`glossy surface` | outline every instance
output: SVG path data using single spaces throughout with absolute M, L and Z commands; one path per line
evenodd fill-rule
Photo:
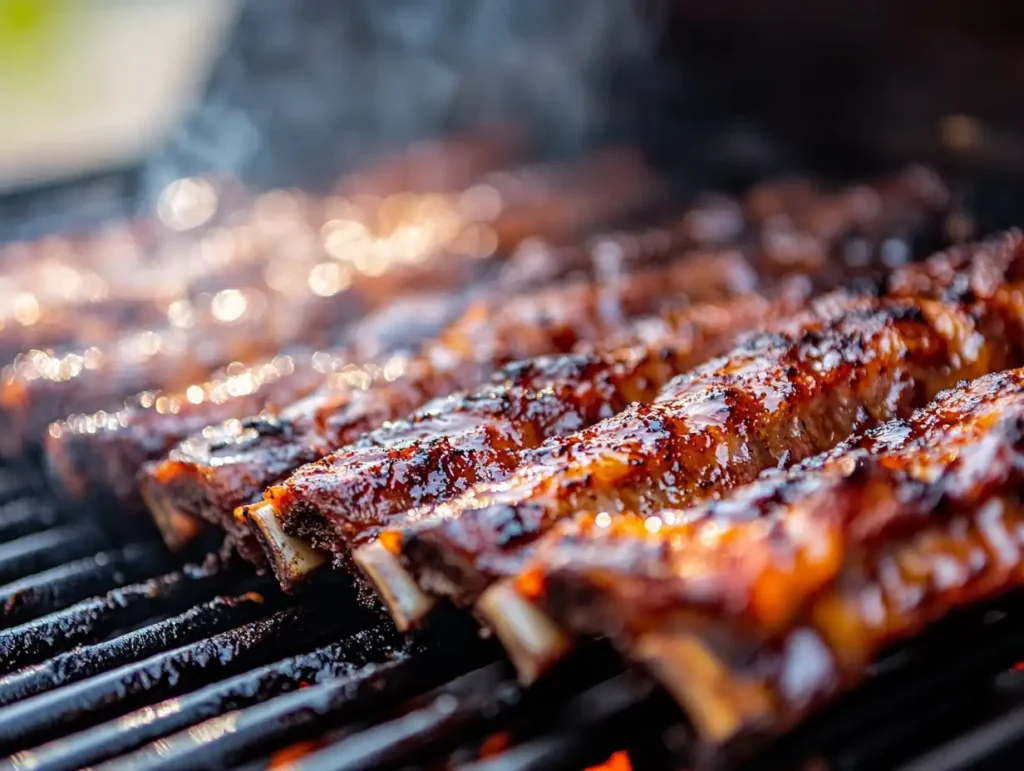
M 181 440 L 211 424 L 280 408 L 310 394 L 351 363 L 406 350 L 450 321 L 468 301 L 460 296 L 425 295 L 409 297 L 353 326 L 344 336 L 349 342 L 334 349 L 292 349 L 246 367 L 238 362 L 205 379 L 177 390 L 144 392 L 116 411 L 74 415 L 50 425 L 45 442 L 48 464 L 63 492 L 74 499 L 109 504 L 112 497 L 122 512 L 138 513 L 142 507 L 135 479 L 141 465 L 166 453 Z
M 264 494 L 284 519 L 285 529 L 300 535 L 305 532 L 343 558 L 346 551 L 374 541 L 384 529 L 400 530 L 410 520 L 406 510 L 454 497 L 476 483 L 504 479 L 517 467 L 522 452 L 554 436 L 565 435 L 624 410 L 631 402 L 651 402 L 669 378 L 731 347 L 738 336 L 799 308 L 810 292 L 807 281 L 797 280 L 776 292 L 777 300 L 751 294 L 716 303 L 700 304 L 641 321 L 607 340 L 612 346 L 596 345 L 594 352 L 533 359 L 508 365 L 480 388 L 431 402 L 408 417 L 363 436 L 355 445 L 303 467 Z M 309 527 L 311 517 L 318 517 L 325 525 L 319 531 Z
M 580 341 L 596 339 L 622 327 L 632 318 L 668 304 L 727 295 L 750 289 L 756 279 L 742 255 L 729 251 L 709 257 L 599 282 L 577 282 L 516 297 L 507 303 L 477 302 L 438 337 L 427 342 L 417 355 L 343 369 L 336 380 L 309 397 L 245 427 L 238 423 L 213 427 L 179 445 L 164 462 L 143 469 L 147 497 L 168 499 L 176 509 L 204 517 L 230 531 L 236 528 L 232 514 L 237 506 L 252 502 L 265 487 L 304 463 L 318 459 L 388 421 L 403 416 L 430 399 L 476 385 L 508 361 L 570 350 Z
M 955 382 L 1020 363 L 1021 293 L 1013 280 L 1024 260 L 1019 236 L 1013 235 L 979 247 L 940 255 L 923 266 L 906 268 L 910 274 L 929 277 L 929 295 L 871 297 L 825 296 L 814 308 L 747 342 L 728 356 L 710 362 L 670 382 L 653 405 L 636 405 L 581 432 L 548 441 L 527 454 L 521 467 L 506 481 L 475 486 L 463 495 L 420 513 L 422 522 L 402 534 L 402 555 L 425 588 L 470 606 L 492 581 L 518 573 L 537 538 L 559 521 L 579 511 L 652 513 L 660 508 L 689 505 L 753 480 L 764 469 L 787 466 L 833 447 L 854 432 L 906 414 Z M 988 278 L 990 292 L 982 295 L 978 274 Z M 897 275 L 894 286 L 913 282 Z
M 644 516 L 630 513 L 583 515 L 546 536 L 530 571 L 519 578 L 518 587 L 576 630 L 614 634 L 627 648 L 652 633 L 668 638 L 691 633 L 738 678 L 761 690 L 768 710 L 763 727 L 780 728 L 865 675 L 865 668 L 884 645 L 913 635 L 954 609 L 1002 593 L 1024 582 L 1021 564 L 1024 524 L 1020 495 L 1024 474 L 1024 370 L 1013 370 L 986 376 L 943 393 L 907 420 L 895 420 L 781 473 L 768 474 L 717 502 Z

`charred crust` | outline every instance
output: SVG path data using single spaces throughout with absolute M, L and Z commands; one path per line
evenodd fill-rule
M 342 560 L 344 565 L 348 565 L 348 549 L 343 537 L 336 532 L 328 520 L 316 506 L 300 501 L 291 506 L 286 516 L 281 517 L 281 526 L 286 534 L 307 542 L 317 550 L 325 551 L 335 556 L 335 560 Z
M 423 590 L 434 595 L 448 597 L 459 607 L 471 607 L 491 582 L 482 577 L 470 561 L 454 553 L 443 544 L 436 542 L 430 531 L 420 533 L 412 532 L 404 534 L 402 541 L 402 552 L 403 562 L 410 570 Z

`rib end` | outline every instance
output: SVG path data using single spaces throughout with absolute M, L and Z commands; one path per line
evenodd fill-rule
M 510 582 L 501 582 L 489 588 L 482 594 L 476 606 L 476 612 L 496 634 L 508 653 L 522 682 L 526 684 L 532 683 L 563 658 L 573 645 L 573 639 L 535 605 L 521 595 Z
M 324 565 L 327 561 L 326 557 L 301 540 L 285 533 L 280 524 L 276 511 L 270 502 L 263 502 L 241 508 L 240 515 L 260 542 L 269 560 L 276 577 L 283 588 L 288 591 L 307 579 L 309 575 Z
M 742 681 L 700 640 L 692 634 L 652 632 L 641 637 L 635 647 L 636 656 L 645 662 L 676 700 L 687 712 L 703 740 L 716 748 L 730 744 L 744 733 L 762 728 L 769 723 L 773 708 L 771 696 L 761 683 L 754 681 Z
M 197 538 L 206 528 L 206 524 L 198 519 L 180 510 L 164 495 L 158 490 L 153 490 L 148 484 L 142 484 L 140 491 L 144 502 L 163 540 L 169 549 L 176 552 L 181 550 Z
M 403 632 L 419 625 L 437 603 L 435 599 L 421 590 L 410 573 L 405 568 L 394 554 L 387 549 L 379 541 L 357 549 L 354 554 L 354 560 L 372 584 L 387 607 L 398 629 Z

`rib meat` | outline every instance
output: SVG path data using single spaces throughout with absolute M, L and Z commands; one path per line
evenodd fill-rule
M 115 337 L 120 329 L 159 324 L 166 321 L 168 303 L 147 299 L 113 298 L 99 303 L 85 303 L 54 307 L 42 307 L 33 299 L 26 299 L 21 314 L 14 314 L 0 322 L 0 365 L 8 364 L 20 353 L 34 349 L 51 348 L 76 344 L 80 345 L 101 344 Z
M 893 421 L 785 473 L 769 475 L 712 504 L 652 514 L 584 515 L 546 536 L 530 569 L 517 581 L 521 591 L 543 603 L 559 620 L 580 631 L 610 634 L 641 659 L 646 659 L 691 714 L 705 737 L 718 743 L 745 729 L 779 731 L 805 716 L 809 710 L 859 681 L 884 645 L 909 638 L 949 612 L 1020 587 L 1024 521 L 1024 370 L 1013 370 L 983 377 L 948 391 L 907 420 Z
M 143 493 L 151 510 L 199 516 L 231 531 L 235 507 L 254 501 L 263 489 L 302 464 L 318 459 L 389 420 L 403 416 L 434 397 L 475 386 L 508 361 L 571 350 L 580 340 L 595 339 L 621 328 L 629 319 L 685 297 L 705 299 L 749 291 L 755 279 L 749 266 L 739 253 L 727 252 L 702 260 L 687 260 L 669 268 L 626 276 L 605 283 L 579 282 L 518 297 L 503 305 L 477 304 L 417 355 L 371 376 L 365 368 L 350 371 L 341 385 L 328 387 L 272 416 L 265 416 L 243 430 L 234 424 L 210 428 L 180 444 L 164 461 L 143 468 Z
M 523 463 L 507 482 L 477 485 L 461 496 L 415 515 L 419 522 L 401 535 L 402 554 L 424 588 L 470 606 L 494 580 L 517 574 L 537 538 L 560 520 L 578 511 L 609 512 L 632 509 L 640 513 L 700 501 L 752 480 L 766 468 L 789 465 L 836 445 L 852 433 L 888 419 L 903 416 L 952 383 L 1019 363 L 1022 320 L 1019 286 L 1010 282 L 1024 261 L 1019 233 L 988 244 L 941 256 L 910 272 L 934 277 L 932 288 L 948 296 L 825 297 L 814 309 L 669 383 L 654 404 L 636 405 L 581 432 L 548 441 L 526 455 Z M 991 278 L 997 266 L 1003 278 L 988 295 L 977 292 L 976 273 Z M 941 281 L 942 265 L 966 264 L 968 268 Z
M 489 271 L 490 264 L 476 255 L 455 256 L 440 248 L 431 257 L 416 264 L 388 264 L 352 278 L 340 264 L 307 262 L 293 257 L 285 268 L 300 280 L 275 289 L 270 263 L 255 265 L 268 271 L 253 281 L 253 263 L 237 266 L 250 283 L 195 298 L 184 321 L 170 314 L 161 327 L 131 329 L 103 345 L 29 351 L 4 370 L 0 398 L 0 421 L 6 429 L 0 437 L 0 452 L 9 457 L 35 446 L 49 422 L 77 412 L 116 411 L 126 396 L 156 387 L 171 391 L 204 381 L 214 369 L 234 361 L 248 362 L 271 355 L 287 344 L 333 345 L 345 324 L 412 291 L 447 290 L 473 284 Z M 321 274 L 334 277 L 324 286 Z
M 210 436 L 186 443 L 169 463 L 149 468 L 145 477 L 153 508 L 196 513 L 204 511 L 221 524 L 230 523 L 229 510 L 256 497 L 262 488 L 305 461 L 315 458 L 377 423 L 400 415 L 440 392 L 471 386 L 504 360 L 499 356 L 485 368 L 455 382 L 448 378 L 438 386 L 414 387 L 397 402 L 376 394 L 400 392 L 408 382 L 433 377 L 428 370 L 401 378 L 399 384 L 375 386 L 353 401 L 352 394 L 325 392 L 291 409 L 285 438 L 272 426 L 272 436 L 257 437 L 247 430 L 244 447 L 233 441 L 239 432 L 234 423 L 228 431 L 209 431 L 218 450 L 209 452 Z M 824 277 L 838 262 L 825 258 L 834 245 L 829 239 L 851 237 L 859 244 L 904 243 L 904 238 L 920 233 L 930 219 L 947 205 L 948 193 L 934 175 L 915 169 L 874 185 L 841 189 L 833 193 L 818 192 L 791 205 L 784 201 L 770 219 L 773 232 L 791 234 L 797 222 L 814 227 L 807 235 L 814 247 L 794 254 L 786 239 L 775 239 L 756 248 L 758 270 L 767 274 L 791 274 L 803 268 L 834 284 L 837 276 Z M 600 274 L 617 271 L 650 257 L 655 259 L 689 246 L 758 236 L 742 227 L 742 215 L 728 199 L 712 198 L 703 200 L 666 226 L 638 234 L 627 232 L 597 239 L 582 248 L 572 247 L 569 254 L 557 248 L 528 242 L 520 249 L 501 283 L 509 285 L 546 275 L 554 264 L 561 272 L 575 264 Z M 332 436 L 323 439 L 324 429 L 315 422 L 340 409 L 343 426 L 327 426 Z M 520 350 L 525 356 L 547 351 L 548 347 L 523 345 Z M 857 271 L 848 266 L 841 268 L 844 278 Z M 384 412 L 374 402 L 385 398 Z M 478 347 L 472 356 L 489 355 Z M 442 344 L 443 359 L 451 357 Z M 378 413 L 357 421 L 369 411 Z M 862 253 L 853 262 L 864 262 Z
M 738 336 L 797 309 L 808 298 L 809 282 L 797 279 L 777 291 L 773 300 L 756 294 L 675 310 L 631 326 L 632 335 L 612 335 L 612 348 L 599 347 L 592 352 L 534 359 L 510 364 L 477 389 L 436 400 L 403 419 L 364 435 L 353 445 L 303 467 L 264 493 L 288 533 L 311 536 L 314 543 L 344 561 L 348 550 L 374 541 L 382 530 L 400 523 L 408 509 L 450 498 L 477 482 L 503 480 L 517 466 L 521 452 L 553 436 L 562 435 L 619 412 L 633 401 L 651 401 L 669 378 L 731 347 Z M 278 578 L 286 584 L 300 576 L 289 576 L 275 559 Z
M 248 366 L 235 365 L 177 391 L 151 391 L 135 396 L 118 411 L 73 415 L 50 426 L 45 442 L 46 458 L 54 485 L 70 500 L 92 503 L 96 511 L 111 507 L 122 518 L 144 508 L 135 479 L 141 465 L 164 454 L 185 437 L 213 423 L 260 413 L 264 409 L 280 408 L 310 394 L 330 376 L 340 376 L 351 362 L 368 361 L 412 350 L 422 338 L 438 332 L 470 301 L 462 295 L 428 295 L 403 299 L 355 325 L 345 336 L 348 342 L 331 350 L 295 349 Z M 169 539 L 180 540 L 186 536 L 168 525 L 162 530 Z

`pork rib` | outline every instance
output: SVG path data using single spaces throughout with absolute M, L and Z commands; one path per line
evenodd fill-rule
M 760 195 L 759 211 L 763 227 L 773 233 L 755 248 L 757 268 L 766 274 L 791 274 L 803 270 L 834 284 L 833 268 L 839 265 L 845 278 L 864 268 L 865 254 L 860 252 L 848 262 L 829 258 L 844 240 L 869 248 L 904 243 L 906 238 L 921 234 L 948 203 L 948 191 L 933 174 L 917 168 L 877 183 L 829 191 L 808 188 L 810 195 L 790 199 L 769 188 Z M 253 437 L 251 430 L 244 448 L 231 441 L 238 431 L 214 432 L 214 441 L 221 449 L 217 458 L 208 452 L 206 442 L 198 439 L 183 446 L 172 463 L 149 467 L 144 478 L 155 510 L 207 512 L 220 524 L 230 523 L 229 510 L 257 496 L 260 489 L 304 461 L 334 449 L 320 441 L 319 433 L 300 427 L 314 446 L 299 453 L 301 439 L 272 437 Z M 640 233 L 626 232 L 597 239 L 582 247 L 570 247 L 567 254 L 555 247 L 524 244 L 501 281 L 506 284 L 526 283 L 550 272 L 550 265 L 570 267 L 575 264 L 595 272 L 618 271 L 649 256 L 657 259 L 689 246 L 719 243 L 741 237 L 758 242 L 767 231 L 744 229 L 742 214 L 728 199 L 712 198 L 701 201 L 665 227 Z M 288 423 L 310 423 L 313 413 L 339 409 L 338 396 L 327 392 L 289 411 L 296 419 Z M 392 415 L 396 417 L 433 394 L 420 391 Z M 341 395 L 341 407 L 352 413 L 351 396 Z M 345 436 L 356 435 L 358 423 Z M 796 232 L 797 226 L 808 228 L 807 232 Z M 372 427 L 376 421 L 368 421 L 362 427 Z M 364 406 L 372 397 L 362 397 Z
M 150 391 L 134 396 L 118 411 L 73 415 L 50 426 L 45 440 L 46 460 L 54 486 L 73 502 L 91 504 L 96 511 L 115 510 L 121 522 L 125 517 L 140 513 L 144 508 L 135 478 L 142 463 L 160 457 L 185 437 L 214 423 L 282 407 L 310 394 L 328 378 L 340 376 L 354 362 L 382 359 L 412 350 L 422 338 L 436 333 L 470 302 L 461 295 L 426 295 L 404 299 L 356 324 L 344 336 L 348 342 L 335 349 L 290 349 L 248 366 L 235 365 L 179 390 Z M 197 522 L 160 523 L 165 538 L 178 545 L 194 533 Z
M 923 267 L 907 269 L 933 290 L 932 296 L 826 297 L 812 310 L 669 383 L 654 404 L 636 405 L 581 432 L 547 441 L 528 455 L 509 481 L 476 486 L 455 499 L 415 515 L 419 521 L 397 537 L 403 557 L 424 588 L 470 607 L 495 580 L 517 575 L 537 538 L 560 520 L 579 511 L 648 511 L 691 504 L 752 480 L 766 468 L 789 465 L 834 446 L 854 432 L 907 413 L 956 381 L 1015 365 L 1023 355 L 1018 345 L 1024 320 L 1016 284 L 1010 283 L 1024 262 L 1019 233 L 992 242 L 937 257 Z M 985 295 L 983 277 L 994 290 Z M 961 271 L 944 271 L 950 265 L 961 265 Z
M 549 534 L 530 569 L 517 581 L 521 591 L 541 602 L 559 620 L 577 630 L 612 634 L 628 651 L 648 661 L 692 716 L 706 739 L 722 743 L 743 730 L 780 731 L 861 679 L 868 665 L 885 645 L 911 637 L 949 612 L 1021 586 L 1024 462 L 1024 370 L 1014 370 L 986 376 L 948 391 L 907 420 L 896 420 L 784 474 L 761 479 L 716 503 L 652 515 L 585 515 Z
M 142 473 L 143 493 L 151 510 L 201 517 L 231 532 L 236 530 L 233 514 L 236 507 L 254 501 L 265 488 L 299 466 L 322 457 L 386 421 L 401 417 L 430 399 L 479 384 L 506 362 L 538 355 L 568 351 L 580 340 L 595 339 L 623 326 L 628 319 L 690 295 L 697 299 L 730 295 L 750 289 L 755 277 L 742 255 L 728 250 L 705 261 L 686 261 L 663 270 L 653 270 L 599 283 L 579 282 L 514 298 L 503 306 L 479 302 L 416 355 L 389 368 L 376 368 L 372 376 L 365 368 L 351 371 L 340 385 L 332 385 L 242 430 L 236 424 L 212 427 L 180 444 L 165 460 L 145 466 Z
M 601 344 L 592 352 L 534 359 L 509 365 L 478 389 L 434 401 L 407 417 L 361 437 L 355 444 L 300 469 L 264 493 L 265 502 L 257 505 L 263 518 L 271 506 L 285 532 L 310 537 L 314 545 L 332 552 L 338 562 L 347 562 L 349 550 L 374 542 L 381 531 L 405 520 L 407 509 L 447 499 L 478 482 L 505 479 L 517 465 L 521 453 L 550 437 L 565 434 L 616 413 L 635 401 L 651 401 L 669 378 L 729 348 L 738 336 L 795 310 L 808 299 L 809 282 L 800 278 L 781 286 L 771 299 L 752 293 L 716 303 L 698 304 L 632 325 L 633 336 L 613 335 L 610 349 Z M 304 576 L 289 574 L 290 563 L 274 550 L 267 532 L 262 534 L 280 581 L 287 585 Z

